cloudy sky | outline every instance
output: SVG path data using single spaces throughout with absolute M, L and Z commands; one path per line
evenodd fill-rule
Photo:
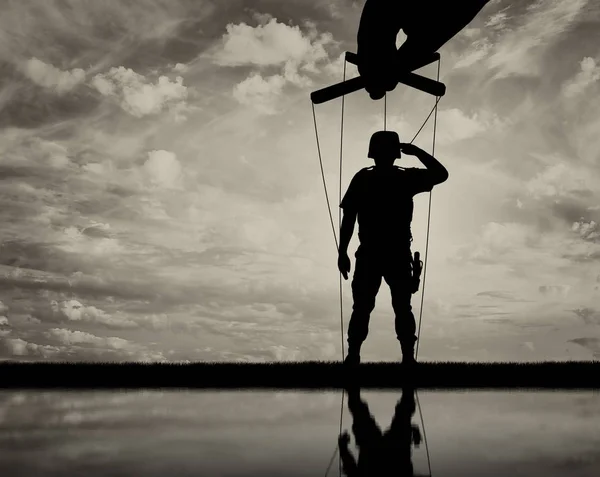
M 356 32 L 363 3 L 349 0 L 242 1 L 141 0 L 136 2 L 69 0 L 1 0 L 0 55 L 0 359 L 124 361 L 340 359 L 341 343 L 336 251 L 321 180 L 309 93 L 342 79 L 343 52 L 356 50 Z M 448 88 L 439 105 L 436 156 L 449 169 L 450 179 L 432 191 L 431 233 L 419 358 L 423 360 L 495 360 L 596 359 L 600 357 L 600 135 L 600 49 L 600 7 L 590 0 L 497 1 L 490 2 L 467 28 L 442 48 L 441 79 Z M 343 189 L 356 171 L 371 164 L 365 153 L 371 133 L 383 127 L 383 101 L 373 102 L 363 90 L 348 96 L 345 105 Z M 435 98 L 400 85 L 388 98 L 388 126 L 410 141 L 431 109 Z M 315 107 L 333 214 L 337 222 L 340 99 Z M 365 360 L 399 359 L 388 289 L 382 287 L 363 354 Z M 423 193 L 415 200 L 414 249 L 424 252 L 429 195 Z M 431 120 L 414 143 L 431 152 Z M 344 320 L 347 325 L 351 303 L 348 282 L 344 282 Z M 421 166 L 415 158 L 402 158 L 402 165 Z M 419 73 L 435 77 L 436 64 Z M 412 300 L 418 318 L 421 294 Z M 356 76 L 356 67 L 348 65 L 347 76 Z

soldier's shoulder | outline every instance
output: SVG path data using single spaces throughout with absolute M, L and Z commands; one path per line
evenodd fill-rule
M 355 175 L 355 177 L 363 177 L 367 175 L 369 175 L 370 172 L 374 170 L 374 166 L 369 166 L 371 167 L 365 167 L 359 170 Z

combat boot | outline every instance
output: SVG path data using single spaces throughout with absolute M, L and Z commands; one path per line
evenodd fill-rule
M 344 361 L 344 365 L 352 365 L 352 366 L 360 364 L 360 347 L 353 346 L 349 346 L 348 351 L 348 353 Z
M 416 364 L 415 353 L 415 345 L 417 338 L 413 337 L 401 342 L 401 347 L 403 359 L 402 360 L 402 364 L 407 365 L 411 365 Z

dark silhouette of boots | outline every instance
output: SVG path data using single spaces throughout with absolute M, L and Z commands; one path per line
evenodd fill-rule
M 345 359 L 344 360 L 344 365 L 353 366 L 359 365 L 360 363 L 360 352 L 357 350 L 353 350 L 349 349 L 348 353 Z
M 403 355 L 402 364 L 405 365 L 412 365 L 416 364 L 415 353 L 415 349 L 416 337 L 411 340 L 407 340 L 406 342 L 401 343 L 402 355 Z

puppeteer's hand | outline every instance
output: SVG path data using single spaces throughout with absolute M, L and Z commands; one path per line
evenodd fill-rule
M 407 143 L 401 143 L 400 148 L 401 148 L 401 152 L 408 155 L 417 155 L 421 150 L 419 147 L 413 144 Z
M 338 256 L 338 268 L 340 272 L 343 276 L 346 281 L 348 278 L 348 274 L 350 271 L 351 266 L 350 259 L 347 254 L 348 253 L 340 252 Z

